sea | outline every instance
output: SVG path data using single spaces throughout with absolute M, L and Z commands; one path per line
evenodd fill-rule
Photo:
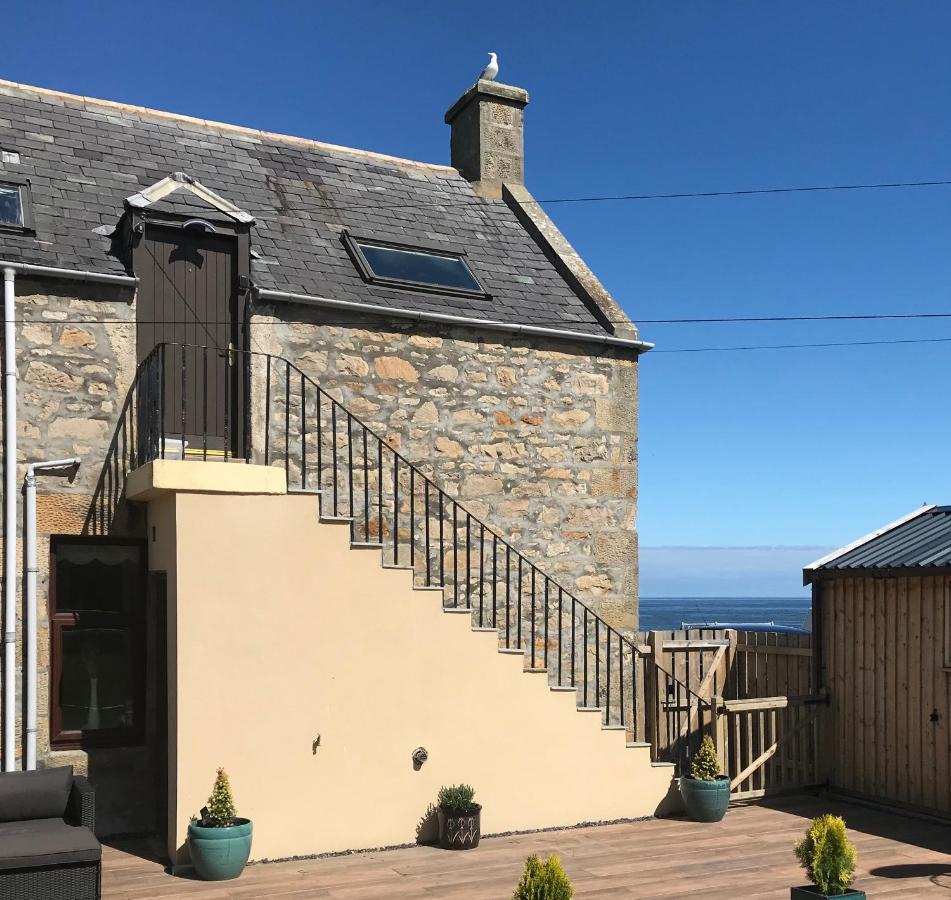
M 728 623 L 765 623 L 811 629 L 811 600 L 809 596 L 783 597 L 642 597 L 640 599 L 640 630 L 680 630 L 685 623 L 713 622 Z

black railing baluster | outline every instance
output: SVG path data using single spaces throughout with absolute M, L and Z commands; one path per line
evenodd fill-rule
M 625 726 L 625 711 L 624 680 L 624 662 L 623 658 L 624 652 L 624 645 L 622 639 L 622 635 L 618 632 L 618 663 L 619 685 L 619 712 L 620 720 L 619 725 Z
M 522 608 L 523 600 L 522 596 L 523 586 L 522 556 L 518 553 L 518 581 L 517 604 L 517 647 L 521 650 L 523 646 L 522 633 Z
M 202 347 L 203 367 L 202 412 L 203 416 L 202 435 L 202 460 L 207 462 L 208 436 L 208 361 L 207 346 Z
M 224 361 L 225 387 L 224 394 L 225 398 L 224 407 L 224 461 L 228 460 L 230 445 L 230 422 L 231 400 L 231 360 L 229 351 L 224 351 Z
M 595 680 L 594 684 L 595 696 L 595 706 L 600 706 L 601 699 L 600 666 L 600 634 L 599 630 L 600 620 L 596 615 L 594 618 L 595 636 Z
M 393 457 L 393 483 L 394 505 L 393 527 L 394 543 L 394 565 L 399 565 L 399 545 L 400 541 L 399 530 L 399 471 L 398 467 L 399 459 L 399 455 L 394 452 Z
M 182 457 L 184 460 L 184 455 L 186 428 L 187 388 L 187 376 L 185 346 L 180 346 L 181 358 L 181 412 L 180 416 L 181 420 L 181 445 Z
M 286 484 L 290 485 L 290 461 L 289 444 L 290 422 L 290 363 L 286 361 L 285 370 L 285 397 L 284 446 L 285 468 L 285 476 Z
M 415 574 L 415 560 L 416 556 L 415 549 L 415 467 L 409 466 L 409 519 L 410 564 Z
M 576 600 L 572 595 L 571 616 L 571 686 L 576 688 Z
M 497 628 L 497 589 L 498 585 L 497 578 L 497 558 L 498 540 L 497 535 L 493 534 L 492 572 L 492 621 L 493 627 Z
M 322 413 L 322 391 L 319 387 L 317 388 L 316 407 L 317 450 L 317 491 L 323 491 L 323 452 L 322 448 L 323 438 Z
M 265 389 L 265 420 L 264 439 L 264 464 L 269 466 L 270 462 L 269 437 L 270 415 L 271 403 L 270 399 L 271 395 L 271 355 L 266 356 Z
M 466 601 L 465 605 L 469 608 L 472 608 L 471 587 L 471 516 L 467 511 L 466 516 L 466 527 L 465 531 L 466 539 L 466 573 L 465 596 Z
M 305 379 L 302 372 L 300 378 L 301 405 L 300 422 L 301 435 L 300 439 L 301 453 L 301 489 L 307 491 L 307 422 L 306 399 L 306 392 Z
M 333 514 L 336 519 L 339 513 L 338 506 L 338 479 L 337 456 L 337 419 L 336 412 L 337 402 L 332 398 L 330 398 L 331 408 L 332 430 L 332 443 L 331 447 L 332 457 L 332 476 L 333 498 Z
M 438 495 L 439 553 L 439 585 L 445 587 L 445 557 L 444 534 L 444 495 L 441 489 L 437 487 Z
M 611 695 L 611 639 L 612 629 L 607 626 L 606 633 L 606 675 L 605 724 L 610 725 Z
M 355 520 L 354 505 L 353 451 L 353 439 L 352 428 L 353 416 L 347 411 L 347 433 L 348 455 L 348 470 L 347 474 L 348 488 L 348 516 L 351 520 Z
M 511 592 L 510 561 L 511 549 L 507 543 L 505 544 L 506 553 L 506 562 L 505 567 L 506 589 L 505 611 L 506 629 L 506 649 L 511 648 L 510 636 L 511 630 Z
M 369 522 L 369 477 L 367 429 L 361 422 L 360 426 L 362 433 L 363 455 L 363 476 L 364 498 L 364 541 L 370 543 Z
M 583 668 L 583 706 L 588 707 L 588 655 L 587 632 L 587 625 L 588 609 L 584 606 L 583 617 Z
M 458 509 L 458 504 L 453 501 L 452 524 L 452 542 L 453 564 L 453 606 L 458 607 L 459 584 L 458 573 L 458 545 L 457 541 L 458 531 L 457 513 Z
M 429 482 L 426 478 L 424 481 L 424 503 L 425 525 L 425 541 L 426 577 L 426 585 L 431 587 L 431 562 L 430 539 L 429 491 Z
M 549 659 L 549 583 L 550 579 L 544 575 L 544 608 L 543 653 L 544 665 L 547 670 Z
M 377 438 L 377 536 L 378 542 L 382 545 L 384 541 L 383 491 L 382 485 L 383 479 L 383 444 L 382 439 Z
M 160 458 L 164 460 L 166 451 L 165 440 L 165 432 L 166 422 L 165 413 L 166 409 L 165 394 L 166 396 L 165 383 L 167 370 L 166 365 L 166 344 L 160 344 L 161 350 L 161 364 L 159 374 L 160 410 L 160 418 L 158 431 L 160 436 Z
M 485 526 L 480 521 L 479 567 L 479 627 L 484 627 L 484 599 L 485 565 L 484 560 Z
M 536 668 L 536 626 L 535 605 L 536 585 L 535 568 L 533 564 L 531 567 L 531 580 L 530 584 L 531 592 L 530 630 L 531 634 L 530 638 L 531 654 L 531 668 Z
M 563 594 L 562 589 L 559 585 L 558 592 L 558 676 L 557 683 L 560 688 L 562 686 L 563 658 Z

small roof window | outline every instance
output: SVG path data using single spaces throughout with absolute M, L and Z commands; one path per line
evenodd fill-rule
M 0 180 L 0 229 L 23 231 L 32 228 L 29 187 L 27 183 L 12 182 L 8 180 Z
M 465 254 L 441 251 L 355 237 L 345 233 L 344 240 L 362 276 L 370 283 L 391 285 L 402 288 L 465 296 L 488 297 L 487 293 L 465 260 Z

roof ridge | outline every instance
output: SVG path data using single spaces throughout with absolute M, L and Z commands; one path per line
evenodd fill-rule
M 4 79 L 0 79 L 0 88 L 11 88 L 50 97 L 76 101 L 86 104 L 93 104 L 136 114 L 153 116 L 158 118 L 267 139 L 316 148 L 330 152 L 354 154 L 379 161 L 414 168 L 432 170 L 446 174 L 457 174 L 457 170 L 448 165 L 408 159 L 378 152 L 324 142 L 309 138 L 269 131 L 142 106 L 82 95 Z

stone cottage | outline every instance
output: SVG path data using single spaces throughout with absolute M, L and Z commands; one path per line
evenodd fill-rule
M 285 484 L 323 490 L 321 513 L 331 488 L 325 458 L 313 484 L 306 483 L 314 454 L 350 450 L 349 496 L 380 491 L 379 513 L 356 542 L 371 545 L 423 529 L 407 512 L 406 477 L 411 463 L 467 521 L 452 523 L 452 555 L 440 544 L 436 568 L 458 563 L 461 528 L 497 536 L 590 609 L 610 647 L 637 628 L 637 361 L 650 346 L 524 187 L 523 118 L 529 95 L 520 88 L 479 80 L 449 108 L 451 165 L 431 164 L 13 83 L 0 81 L 0 266 L 5 274 L 5 573 L 4 766 L 75 764 L 97 783 L 107 831 L 161 830 L 179 814 L 170 763 L 185 715 L 179 704 L 184 653 L 172 646 L 184 609 L 156 601 L 172 578 L 162 550 L 159 468 L 133 497 L 124 480 L 130 459 L 142 463 L 147 430 L 151 460 L 178 461 L 236 477 L 236 467 L 284 469 Z M 35 610 L 24 608 L 22 554 L 10 538 L 24 529 L 21 486 L 32 462 L 81 459 L 73 481 L 58 477 L 69 465 L 32 471 L 38 535 Z M 391 528 L 384 513 L 384 452 L 394 454 L 386 494 L 396 511 Z M 315 403 L 318 427 L 335 429 L 329 439 L 305 432 Z M 429 482 L 420 474 L 410 496 L 429 504 Z M 291 426 L 300 432 L 297 452 L 286 444 Z M 554 619 L 546 582 L 546 625 Z M 475 602 L 470 577 L 463 605 Z M 534 568 L 530 614 L 535 627 Z

